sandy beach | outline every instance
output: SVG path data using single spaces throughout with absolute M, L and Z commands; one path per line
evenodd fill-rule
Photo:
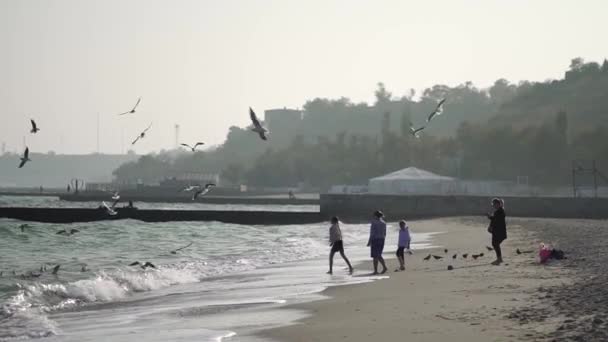
M 328 298 L 324 300 L 290 306 L 308 313 L 307 317 L 288 326 L 263 331 L 259 337 L 280 341 L 389 341 L 398 339 L 412 341 L 502 341 L 541 340 L 606 341 L 605 326 L 608 307 L 604 287 L 606 275 L 600 275 L 605 249 L 600 242 L 608 233 L 608 222 L 589 220 L 529 219 L 508 218 L 509 239 L 503 243 L 504 265 L 491 266 L 495 253 L 487 250 L 490 235 L 485 232 L 487 220 L 480 218 L 453 218 L 446 219 L 410 222 L 411 230 L 417 232 L 443 232 L 435 236 L 436 249 L 420 251 L 412 256 L 406 256 L 406 272 L 393 272 L 397 265 L 394 255 L 395 234 L 388 236 L 385 257 L 390 257 L 388 278 L 371 283 L 328 288 L 324 293 Z M 540 242 L 550 243 L 565 251 L 569 259 L 542 265 L 538 263 L 537 250 Z M 357 266 L 356 276 L 367 274 L 371 267 L 368 262 Z M 440 260 L 422 261 L 429 253 L 444 257 Z M 483 257 L 472 261 L 471 254 L 485 253 Z M 517 248 L 534 253 L 516 254 Z M 337 258 L 337 270 L 341 271 L 342 260 Z M 467 260 L 462 258 L 463 253 L 469 253 Z M 447 271 L 448 265 L 454 266 L 454 270 Z

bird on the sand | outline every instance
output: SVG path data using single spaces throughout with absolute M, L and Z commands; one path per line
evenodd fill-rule
M 117 212 L 104 201 L 102 201 L 102 205 L 105 209 L 107 214 L 111 216 L 113 216 L 117 215 Z
M 468 253 L 466 253 L 461 256 L 466 259 L 468 257 Z
M 454 259 L 457 259 L 457 254 L 455 254 L 451 257 Z
M 197 147 L 201 145 L 205 145 L 204 144 L 203 142 L 197 142 L 194 146 L 190 146 L 189 144 L 182 143 L 179 145 L 190 148 L 192 152 L 195 152 Z
M 207 183 L 204 188 L 200 187 L 198 187 L 193 194 L 192 201 L 196 200 L 197 197 L 206 195 L 211 189 L 212 188 L 216 186 L 216 185 L 212 183 Z
M 35 134 L 39 131 L 41 130 L 37 127 L 37 125 L 33 119 L 29 120 L 31 121 L 31 125 L 32 127 L 30 131 L 31 133 Z
M 516 252 L 518 255 L 522 254 L 522 253 L 518 247 L 516 250 Z
M 489 246 L 486 246 L 486 249 L 489 251 L 493 251 L 493 248 Z
M 68 230 L 64 229 L 57 232 L 55 233 L 59 235 L 64 235 L 69 236 L 79 232 L 79 230 L 78 229 L 74 229 Z
M 137 101 L 134 107 L 129 111 L 123 113 L 117 114 L 120 115 L 131 114 L 135 113 L 136 109 L 138 106 L 141 100 L 141 96 Z
M 478 260 L 476 259 L 480 257 L 480 255 L 474 254 L 473 254 L 472 257 L 473 259 Z
M 193 243 L 191 241 L 188 245 L 181 247 L 172 251 L 169 252 L 172 254 L 177 254 L 177 252 L 186 248 L 190 247 Z
M 254 127 L 250 129 L 255 132 L 259 135 L 262 140 L 267 140 L 267 135 L 271 134 L 270 133 L 268 129 L 264 127 L 263 127 L 252 108 L 250 106 L 249 110 L 250 114 L 250 118 L 254 126 Z
M 483 257 L 484 255 L 484 253 L 479 253 L 479 255 L 478 253 L 479 257 Z
M 25 151 L 24 152 L 23 157 L 20 158 L 21 161 L 18 167 L 18 168 L 22 168 L 28 161 L 31 161 L 31 159 L 29 159 L 29 147 L 26 147 Z
M 152 127 L 152 123 L 150 123 L 150 125 L 143 131 L 142 131 L 132 143 L 133 146 L 139 140 L 144 138 L 147 131 Z
M 435 260 L 439 260 L 443 258 L 442 256 L 433 255 L 433 257 Z
M 452 265 L 448 265 L 447 270 L 451 271 L 452 270 L 454 269 Z
M 142 262 L 136 261 L 128 265 L 131 266 L 135 266 L 139 265 L 141 268 L 145 270 L 146 268 L 151 267 L 156 269 L 156 266 L 150 262 L 140 263 Z
M 425 126 L 419 127 L 421 128 L 414 128 L 414 127 L 410 122 L 410 134 L 416 138 L 420 138 L 420 132 L 426 128 Z
M 57 274 L 59 270 L 61 265 L 59 265 L 59 264 L 55 266 L 52 271 L 52 274 L 55 275 Z
M 432 111 L 426 120 L 428 122 L 429 122 L 437 115 L 441 115 L 443 112 L 443 105 L 446 100 L 444 97 L 438 104 L 433 112 Z
M 430 254 L 426 257 L 422 259 L 426 261 L 430 260 L 431 256 L 431 254 Z

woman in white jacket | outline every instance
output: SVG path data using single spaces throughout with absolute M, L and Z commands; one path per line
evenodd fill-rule
M 335 253 L 338 251 L 347 264 L 349 268 L 349 272 L 351 273 L 353 272 L 353 268 L 347 257 L 345 256 L 340 226 L 339 225 L 339 218 L 335 216 L 331 218 L 331 225 L 329 231 L 329 241 L 331 248 L 329 259 L 329 270 L 327 274 L 333 274 L 333 258 Z

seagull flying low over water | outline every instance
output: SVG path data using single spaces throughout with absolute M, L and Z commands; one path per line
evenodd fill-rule
M 32 127 L 30 132 L 34 134 L 38 132 L 39 131 L 41 130 L 37 127 L 37 126 L 34 120 L 33 119 L 29 120 L 31 121 L 31 125 Z
M 141 263 L 138 261 L 136 261 L 128 265 L 131 266 L 135 266 L 139 265 L 141 268 L 145 270 L 146 268 L 151 267 L 156 269 L 156 266 L 150 262 Z
M 181 247 L 172 251 L 169 252 L 172 254 L 177 254 L 177 252 L 186 248 L 190 247 L 193 243 L 191 241 L 188 245 Z
M 78 229 L 74 229 L 68 230 L 64 229 L 59 231 L 55 234 L 61 235 L 65 235 L 69 236 L 79 232 L 79 230 Z
M 187 144 L 183 143 L 182 143 L 179 145 L 184 146 L 189 148 L 193 151 L 191 152 L 195 152 L 197 147 L 201 145 L 205 145 L 204 144 L 203 142 L 198 142 L 193 146 L 191 146 Z
M 141 96 L 137 101 L 134 107 L 129 111 L 122 113 L 121 113 L 117 115 L 122 115 L 131 114 L 135 113 L 136 109 L 138 106 L 141 100 Z
M 251 120 L 254 126 L 251 130 L 255 132 L 259 135 L 262 140 L 267 140 L 267 135 L 271 134 L 270 133 L 268 129 L 262 126 L 254 111 L 253 111 L 251 107 L 249 108 L 250 116 Z
M 410 126 L 410 134 L 416 138 L 420 138 L 420 132 L 426 128 L 427 127 L 423 126 L 419 128 L 415 129 L 411 123 Z
M 23 157 L 20 158 L 21 161 L 18 167 L 18 168 L 22 168 L 28 161 L 31 161 L 31 159 L 29 159 L 29 149 L 27 146 L 24 152 Z
M 426 121 L 429 122 L 433 119 L 433 117 L 437 115 L 441 115 L 443 112 L 443 105 L 446 100 L 444 97 L 438 104 L 435 109 L 428 117 Z
M 198 189 L 194 192 L 192 199 L 194 201 L 197 197 L 206 195 L 211 189 L 212 188 L 216 186 L 216 185 L 212 183 L 207 183 L 204 188 L 201 188 L 199 185 Z
M 139 140 L 144 138 L 147 131 L 151 128 L 152 124 L 152 122 L 144 131 L 140 133 L 140 135 L 132 142 L 132 146 L 133 145 Z
M 102 203 L 102 204 L 108 214 L 108 215 L 113 216 L 117 215 L 117 213 L 114 209 L 109 206 L 108 205 L 104 200 Z

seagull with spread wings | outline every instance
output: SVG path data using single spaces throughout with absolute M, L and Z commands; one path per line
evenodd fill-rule
M 32 128 L 31 128 L 30 132 L 34 134 L 38 132 L 39 131 L 41 130 L 37 127 L 35 120 L 31 119 L 31 124 Z
M 198 142 L 193 146 L 191 146 L 187 144 L 183 143 L 179 144 L 182 146 L 190 148 L 193 151 L 191 152 L 195 152 L 197 147 L 201 145 L 205 145 L 204 144 L 203 142 Z
M 139 140 L 144 138 L 147 131 L 152 127 L 152 122 L 144 131 L 140 133 L 136 139 L 132 142 L 132 146 L 133 145 Z
M 21 161 L 18 167 L 18 168 L 22 168 L 28 161 L 31 161 L 31 159 L 29 159 L 29 149 L 27 146 L 24 152 L 23 157 L 20 158 Z
M 267 128 L 263 127 L 252 108 L 250 106 L 249 110 L 250 114 L 250 118 L 254 126 L 254 127 L 250 129 L 255 132 L 259 135 L 262 140 L 267 140 L 267 136 L 271 133 L 270 132 Z
M 199 186 L 197 190 L 194 193 L 192 198 L 193 202 L 197 197 L 206 195 L 211 189 L 212 188 L 216 186 L 216 185 L 212 183 L 207 183 L 209 184 L 206 184 L 204 188 L 203 188 Z
M 136 108 L 137 108 L 141 101 L 141 96 L 137 101 L 134 107 L 129 111 L 123 113 L 117 114 L 120 115 L 132 114 L 136 112 Z
M 428 122 L 429 122 L 437 115 L 441 115 L 443 112 L 443 105 L 446 100 L 446 98 L 444 98 L 438 103 L 434 111 L 431 113 L 430 114 L 426 120 Z
M 410 133 L 416 138 L 420 138 L 420 132 L 426 128 L 426 126 L 423 126 L 419 128 L 415 129 L 413 125 L 410 122 Z

